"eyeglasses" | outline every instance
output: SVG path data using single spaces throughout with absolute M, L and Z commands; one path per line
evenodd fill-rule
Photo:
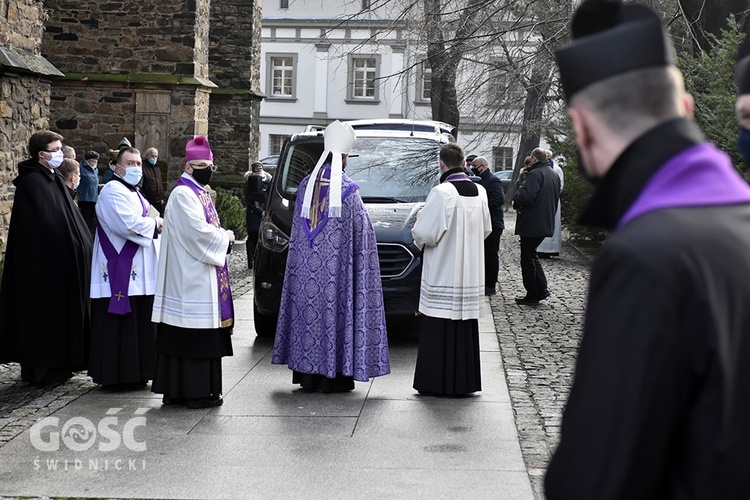
M 198 163 L 188 162 L 188 165 L 195 169 L 204 169 L 209 168 L 212 172 L 216 171 L 217 168 L 215 164 Z

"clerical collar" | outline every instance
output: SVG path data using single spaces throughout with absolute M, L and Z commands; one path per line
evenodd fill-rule
M 579 218 L 579 223 L 583 225 L 601 227 L 609 231 L 614 228 L 620 219 L 634 202 L 652 175 L 668 160 L 683 150 L 705 140 L 704 136 L 692 120 L 687 118 L 678 118 L 658 125 L 645 133 L 628 146 L 618 158 L 604 177 Z
M 471 180 L 461 167 L 456 167 L 445 172 L 441 175 L 440 179 L 440 183 L 449 181 Z

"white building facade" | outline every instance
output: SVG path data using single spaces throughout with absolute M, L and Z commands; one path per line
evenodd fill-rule
M 265 0 L 263 8 L 261 52 L 261 89 L 266 95 L 260 110 L 260 157 L 278 154 L 285 138 L 309 125 L 324 126 L 334 120 L 373 119 L 382 118 L 430 119 L 430 72 L 425 60 L 425 43 L 420 36 L 421 19 L 407 19 L 396 6 L 401 1 L 384 2 L 385 6 L 370 10 L 370 0 Z M 461 114 L 459 141 L 468 153 L 487 156 L 494 170 L 512 169 L 518 148 L 524 100 L 498 99 L 497 92 L 517 92 L 507 74 L 495 74 L 486 67 L 464 61 L 457 81 Z M 485 47 L 472 56 L 487 61 L 488 65 L 508 52 Z M 529 42 L 513 43 L 520 48 Z

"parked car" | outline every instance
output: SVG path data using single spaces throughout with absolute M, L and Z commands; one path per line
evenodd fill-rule
M 279 155 L 270 155 L 272 156 L 265 157 L 259 160 L 263 165 L 264 170 L 269 173 L 274 174 L 276 170 L 279 157 Z
M 512 181 L 513 170 L 502 170 L 494 173 L 494 175 L 500 179 L 504 189 L 504 192 L 507 194 L 510 185 Z
M 386 315 L 393 317 L 414 317 L 418 307 L 422 263 L 420 250 L 414 245 L 411 230 L 429 192 L 439 181 L 439 149 L 445 143 L 455 141 L 452 127 L 441 122 L 400 120 L 358 120 L 347 122 L 356 130 L 357 138 L 350 154 L 345 173 L 358 184 L 360 195 L 366 206 L 376 232 Z M 254 316 L 256 333 L 265 338 L 275 334 L 293 216 L 299 184 L 313 169 L 324 149 L 322 127 L 309 127 L 306 131 L 292 135 L 283 145 L 276 173 L 269 188 L 265 214 L 261 222 L 259 240 L 254 256 Z

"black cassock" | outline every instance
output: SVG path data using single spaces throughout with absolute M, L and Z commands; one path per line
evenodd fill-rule
M 0 295 L 0 363 L 21 362 L 23 381 L 40 385 L 67 380 L 72 372 L 86 368 L 89 345 L 90 319 L 90 278 L 93 241 L 85 222 L 58 173 L 52 172 L 34 160 L 27 160 L 19 164 L 19 176 L 13 181 L 16 187 L 6 250 Z
M 551 461 L 544 481 L 547 499 L 665 499 L 669 498 L 722 499 L 748 498 L 750 487 L 750 202 L 689 207 L 705 194 L 727 193 L 745 185 L 739 177 L 716 186 L 695 181 L 694 176 L 702 177 L 711 163 L 682 157 L 669 168 L 688 168 L 679 180 L 683 187 L 669 194 L 680 194 L 688 204 L 651 211 L 632 220 L 611 236 L 596 258 L 592 271 L 582 339 L 572 388 L 562 421 L 560 444 Z M 695 126 L 684 120 L 660 126 L 630 147 L 603 180 L 594 197 L 604 204 L 590 205 L 587 214 L 597 214 L 596 224 L 612 229 L 652 175 L 670 158 L 693 150 L 702 140 Z

